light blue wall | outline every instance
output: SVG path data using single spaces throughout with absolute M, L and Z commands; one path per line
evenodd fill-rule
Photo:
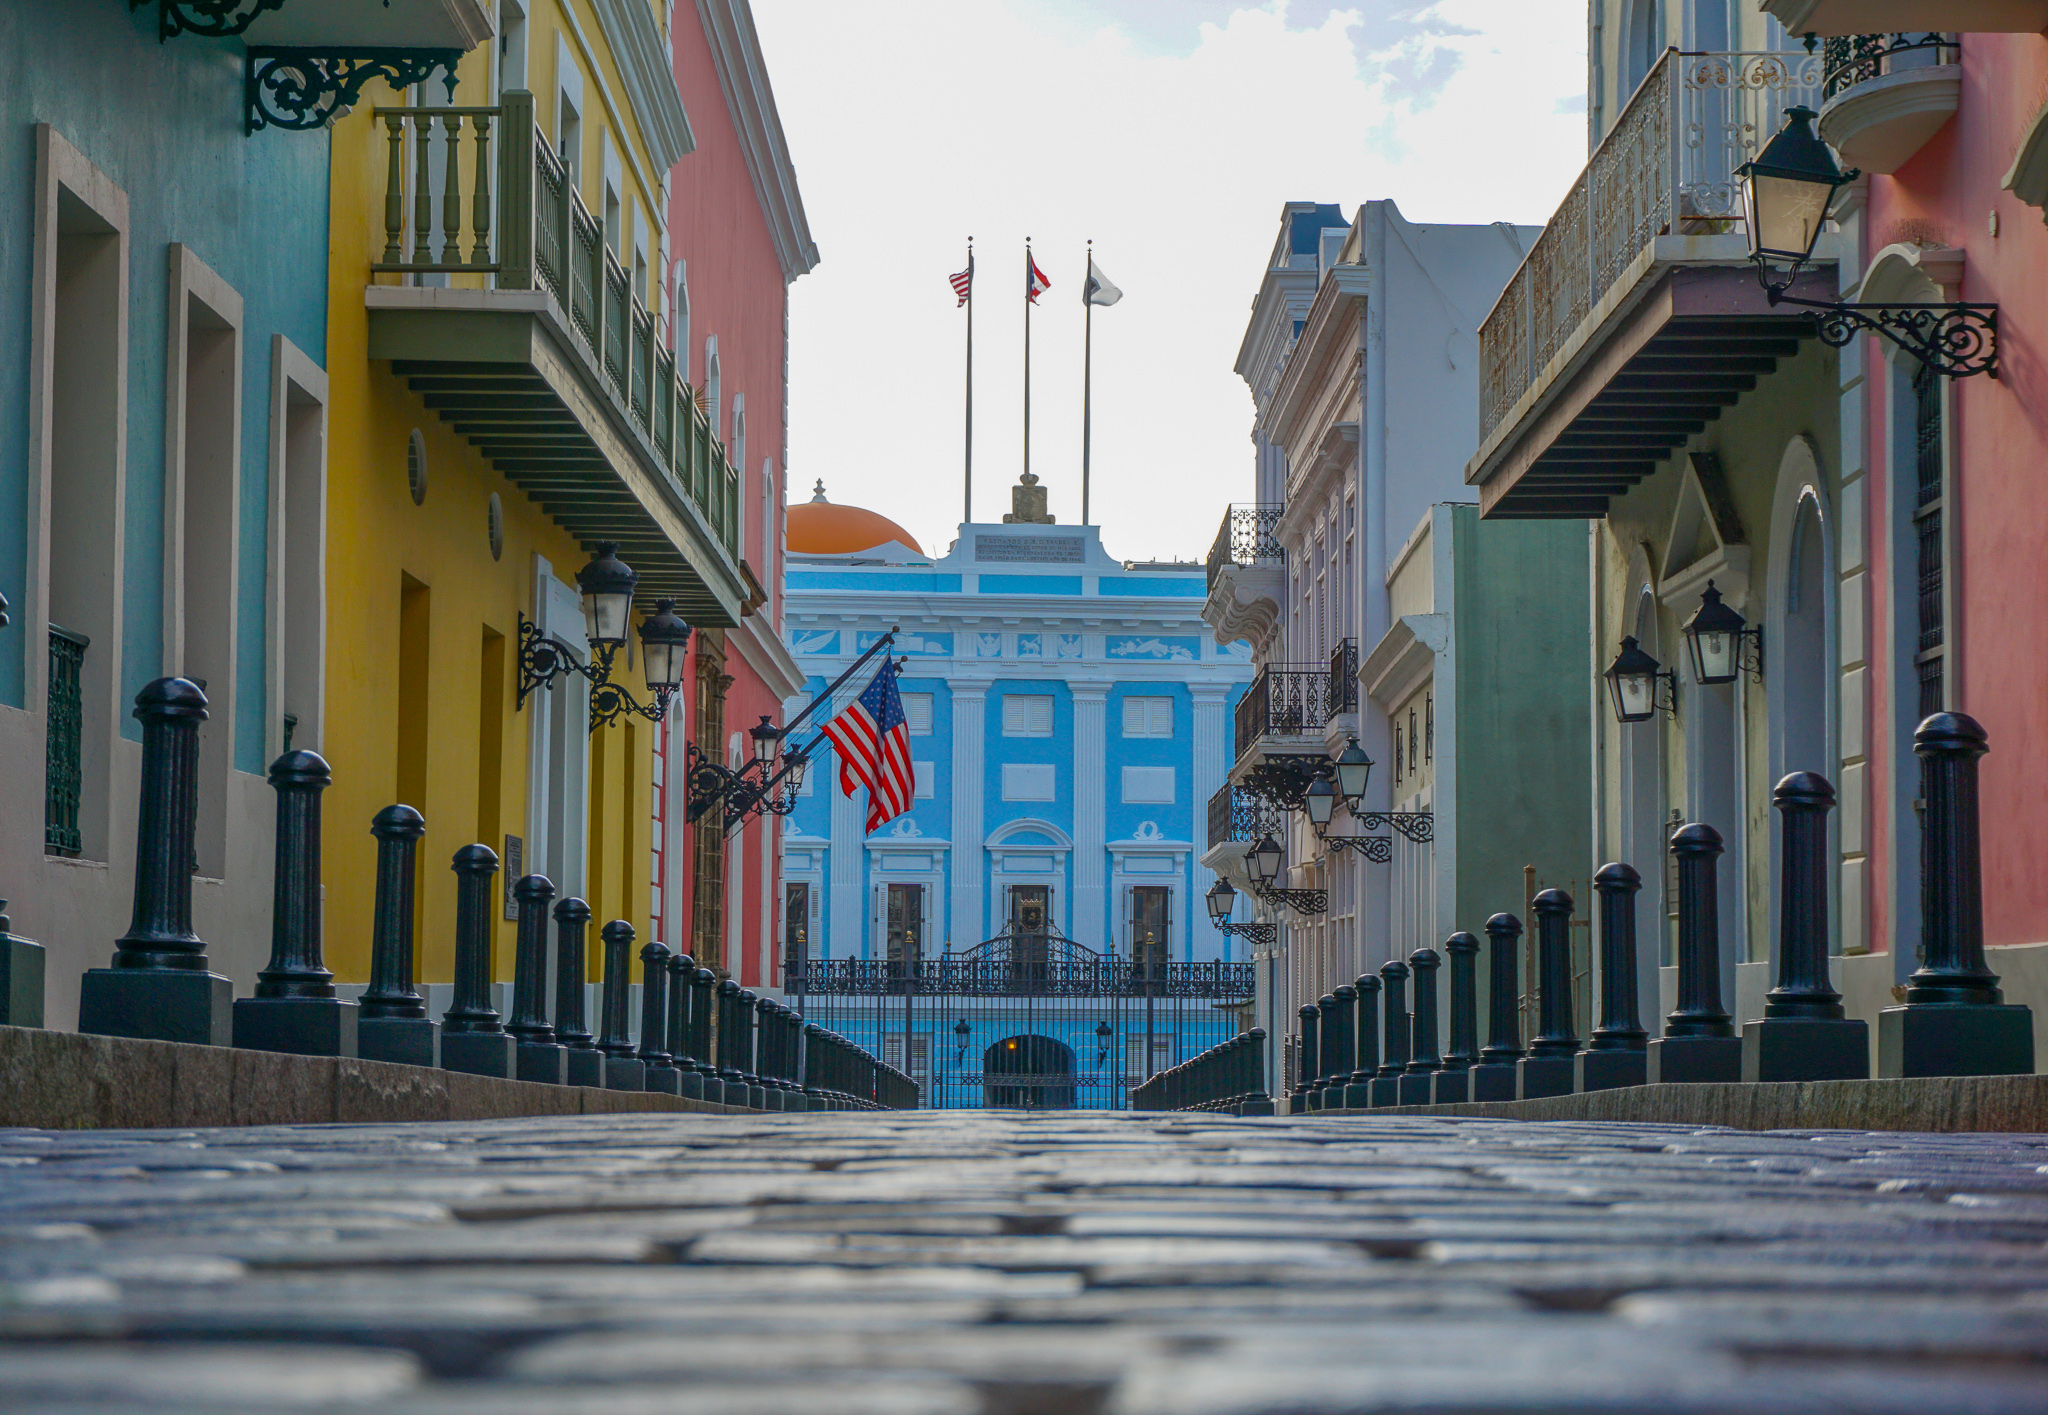
M 0 211 L 0 351 L 0 589 L 18 609 L 25 601 L 28 542 L 28 367 L 35 197 L 35 123 L 47 123 L 127 194 L 129 214 L 129 367 L 121 681 L 124 700 L 161 670 L 164 507 L 164 363 L 167 340 L 167 245 L 183 242 L 244 301 L 240 502 L 241 527 L 235 754 L 239 769 L 261 771 L 267 702 L 265 658 L 271 338 L 278 332 L 324 367 L 329 139 L 326 131 L 243 133 L 242 44 L 184 36 L 159 44 L 155 5 L 131 12 L 125 0 L 0 4 Z M 0 636 L 0 703 L 23 706 L 28 655 L 47 648 L 26 642 L 18 621 Z M 134 737 L 139 725 L 124 717 L 123 730 Z

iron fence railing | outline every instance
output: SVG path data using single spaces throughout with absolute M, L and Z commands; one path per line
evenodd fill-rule
M 1273 803 L 1243 787 L 1227 784 L 1213 794 L 1208 805 L 1208 843 L 1210 847 L 1229 842 L 1254 843 L 1266 835 L 1281 836 L 1285 825 L 1285 812 Z
M 1327 709 L 1330 716 L 1354 712 L 1358 710 L 1358 648 L 1355 640 L 1347 638 L 1340 641 L 1332 651 L 1328 665 Z
M 1281 562 L 1285 555 L 1274 532 L 1285 508 L 1277 504 L 1251 503 L 1230 505 L 1208 554 L 1206 565 L 1208 587 L 1212 589 L 1222 569 L 1229 566 L 1244 566 Z
M 1271 666 L 1261 669 L 1234 709 L 1235 755 L 1240 760 L 1261 738 L 1271 734 L 1298 734 L 1320 732 L 1331 716 L 1328 667 L 1320 666 Z
M 496 107 L 379 107 L 386 145 L 385 244 L 372 272 L 478 277 L 501 290 L 542 290 L 553 296 L 583 346 L 586 361 L 623 416 L 645 439 L 644 451 L 679 493 L 695 505 L 728 553 L 738 556 L 739 474 L 713 427 L 709 410 L 661 341 L 660 326 L 576 188 L 575 174 L 536 126 L 532 93 L 514 90 Z
M 1480 333 L 1481 437 L 1493 432 L 1643 250 L 1659 235 L 1737 232 L 1743 225 L 1738 171 L 1782 125 L 1783 112 L 1793 105 L 1820 106 L 1823 57 L 1792 52 L 1687 53 L 1669 49 L 1639 86 L 1482 324 Z
M 1007 960 L 977 959 L 951 954 L 908 965 L 870 958 L 808 959 L 791 986 L 803 995 L 888 996 L 915 994 L 985 997 L 1024 996 L 1048 997 L 1205 998 L 1228 1000 L 1248 998 L 1252 987 L 1251 964 L 1229 961 L 1171 962 L 1150 967 L 1127 959 L 1099 955 L 1091 962 L 1069 960 L 1038 968 L 1012 966 Z
M 1831 99 L 1857 85 L 1909 67 L 1928 67 L 1956 62 L 1960 49 L 1955 37 L 1941 33 L 1893 33 L 1835 36 L 1824 39 L 1822 48 L 1824 70 L 1822 98 Z
M 73 858 L 81 852 L 80 807 L 82 792 L 83 704 L 82 671 L 89 638 L 53 625 L 49 627 L 48 689 L 46 703 L 46 764 L 45 853 Z

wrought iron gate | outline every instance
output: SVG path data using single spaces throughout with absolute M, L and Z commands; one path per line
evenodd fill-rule
M 810 1021 L 845 1036 L 913 1076 L 928 1108 L 1124 1109 L 1132 1087 L 1249 1027 L 1253 972 L 1247 962 L 1160 963 L 1102 955 L 1051 930 L 1012 929 L 965 952 L 916 961 L 814 959 L 791 974 L 788 1001 Z

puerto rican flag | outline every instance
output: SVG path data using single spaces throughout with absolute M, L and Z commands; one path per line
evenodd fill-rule
M 1027 246 L 1026 296 L 1028 302 L 1035 304 L 1039 295 L 1050 287 L 1050 281 L 1037 266 Z
M 850 798 L 859 784 L 868 787 L 867 833 L 911 809 L 914 790 L 914 769 L 910 754 L 908 727 L 898 688 L 895 662 L 885 656 L 882 667 L 856 700 L 820 729 L 840 756 L 840 788 Z
M 967 269 L 949 277 L 951 286 L 957 297 L 956 308 L 967 304 L 971 296 L 971 286 L 973 275 L 973 262 L 971 258 Z

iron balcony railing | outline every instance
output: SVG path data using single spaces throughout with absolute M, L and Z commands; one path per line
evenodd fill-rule
M 1285 813 L 1269 801 L 1242 787 L 1226 784 L 1213 794 L 1208 804 L 1208 847 L 1234 842 L 1255 843 L 1268 834 L 1278 837 L 1285 825 Z
M 1356 640 L 1347 638 L 1340 641 L 1331 652 L 1328 669 L 1327 700 L 1328 712 L 1331 717 L 1346 713 L 1356 712 L 1358 708 L 1358 654 Z
M 1198 997 L 1242 1000 L 1252 988 L 1250 965 L 1223 961 L 1162 963 L 1153 956 L 1136 960 L 1097 952 L 1054 931 L 1011 930 L 961 953 L 947 952 L 937 958 L 905 962 L 866 958 L 806 960 L 798 978 L 804 995 L 889 996 L 940 994 L 973 996 L 1092 997 Z
M 1660 235 L 1733 233 L 1743 230 L 1739 169 L 1776 133 L 1789 106 L 1819 107 L 1823 59 L 1795 52 L 1691 53 L 1668 50 L 1640 85 L 1480 326 L 1481 439 L 1493 432 L 1641 253 Z
M 82 791 L 83 704 L 82 672 L 88 637 L 50 625 L 46 730 L 45 854 L 75 858 L 81 851 L 80 806 Z
M 1822 43 L 1823 74 L 1823 99 L 1832 99 L 1855 86 L 1899 70 L 1955 63 L 1961 49 L 1953 36 L 1940 33 L 1893 33 L 1827 37 Z
M 677 491 L 696 506 L 728 553 L 738 557 L 739 474 L 714 431 L 707 400 L 686 382 L 640 292 L 607 242 L 604 227 L 577 193 L 573 168 L 556 154 L 535 123 L 532 93 L 514 90 L 496 107 L 379 107 L 386 142 L 385 245 L 370 269 L 384 274 L 478 276 L 498 290 L 546 291 L 558 303 L 602 386 L 641 435 L 653 460 Z
M 1285 556 L 1274 531 L 1285 508 L 1277 504 L 1251 503 L 1229 505 L 1207 558 L 1207 585 L 1211 590 L 1224 567 L 1281 563 Z
M 1262 668 L 1235 708 L 1235 758 L 1242 759 L 1262 737 L 1275 734 L 1301 734 L 1321 732 L 1330 718 L 1329 670 L 1323 666 L 1280 666 Z

